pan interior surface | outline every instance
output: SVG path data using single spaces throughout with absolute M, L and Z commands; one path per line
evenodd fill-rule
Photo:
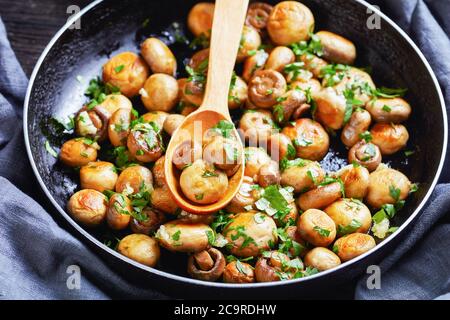
M 37 176 L 47 194 L 60 212 L 64 211 L 69 197 L 77 190 L 78 182 L 77 174 L 62 165 L 46 151 L 44 145 L 47 140 L 57 149 L 69 136 L 56 131 L 52 118 L 66 119 L 77 111 L 87 100 L 84 93 L 89 84 L 89 80 L 101 75 L 101 67 L 112 55 L 125 51 L 139 52 L 139 44 L 148 36 L 157 36 L 170 45 L 178 60 L 178 75 L 184 75 L 184 62 L 194 51 L 179 38 L 180 32 L 192 39 L 186 27 L 186 18 L 189 10 L 197 1 L 183 0 L 159 1 L 132 0 L 128 1 L 104 1 L 96 4 L 81 16 L 81 29 L 65 30 L 46 52 L 36 70 L 30 85 L 26 108 L 26 139 Z M 387 162 L 404 173 L 414 182 L 420 183 L 419 191 L 408 199 L 405 207 L 396 217 L 393 223 L 400 226 L 411 217 L 418 206 L 425 201 L 439 171 L 446 142 L 446 117 L 439 91 L 435 84 L 433 76 L 420 56 L 404 37 L 391 25 L 382 19 L 380 29 L 368 29 L 367 22 L 369 15 L 366 7 L 358 1 L 338 0 L 304 0 L 305 4 L 312 10 L 316 20 L 316 31 L 325 29 L 345 36 L 356 44 L 358 52 L 357 67 L 373 66 L 373 79 L 378 86 L 408 88 L 406 98 L 412 105 L 413 113 L 407 124 L 410 135 L 409 150 L 416 150 L 411 157 L 399 156 L 386 158 Z M 186 277 L 185 256 L 164 252 L 158 270 Z M 346 162 L 346 150 L 334 145 L 322 164 L 329 170 L 336 170 Z M 113 236 L 105 229 L 86 231 L 103 243 Z M 143 111 L 139 99 L 132 102 Z M 278 1 L 265 1 L 274 4 Z

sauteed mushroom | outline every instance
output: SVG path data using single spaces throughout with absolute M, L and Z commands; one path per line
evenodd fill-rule
M 317 161 L 322 159 L 327 154 L 329 147 L 329 136 L 322 126 L 317 121 L 306 118 L 296 120 L 292 125 L 285 126 L 282 133 L 289 137 L 293 141 L 298 157 L 305 159 Z
M 336 174 L 337 177 L 340 178 L 344 186 L 345 194 L 348 198 L 363 199 L 366 195 L 368 190 L 369 182 L 369 173 L 368 169 L 357 164 L 355 165 L 350 165 L 346 166 L 339 170 Z
M 209 246 L 208 237 L 208 233 L 213 234 L 213 230 L 208 225 L 202 224 L 188 224 L 175 220 L 160 226 L 155 236 L 161 246 L 171 251 L 178 252 L 200 252 L 207 249 Z
M 142 43 L 141 48 L 141 53 L 144 59 L 147 63 L 154 74 L 161 73 L 167 74 L 173 76 L 175 75 L 177 67 L 177 62 L 175 57 L 172 52 L 165 43 L 160 40 L 156 38 L 148 38 Z
M 348 159 L 349 162 L 366 167 L 370 171 L 374 171 L 381 164 L 382 158 L 380 150 L 378 146 L 372 143 L 367 143 L 362 140 L 356 144 L 349 150 Z
M 260 32 L 262 32 L 266 28 L 269 17 L 273 7 L 269 4 L 261 2 L 254 2 L 249 5 L 246 20 L 246 25 L 251 26 Z
M 187 22 L 189 29 L 194 35 L 196 37 L 204 36 L 208 38 L 210 37 L 213 22 L 214 10 L 214 4 L 205 2 L 195 4 L 190 11 L 187 18 Z
M 283 72 L 285 66 L 294 62 L 295 62 L 295 56 L 292 50 L 289 48 L 285 46 L 278 46 L 272 50 L 265 65 L 265 69 L 270 70 L 274 70 L 278 72 Z
M 375 241 L 372 236 L 367 234 L 357 233 L 353 233 L 346 236 L 337 239 L 333 246 L 333 250 L 339 257 L 343 262 L 350 260 L 372 249 L 376 245 Z
M 244 63 L 242 77 L 246 82 L 249 82 L 255 73 L 256 72 L 263 69 L 269 56 L 269 54 L 263 50 L 257 50 L 254 55 L 249 56 L 245 61 Z
M 157 241 L 149 236 L 142 234 L 130 234 L 122 239 L 119 243 L 117 248 L 118 252 L 129 258 L 147 266 L 153 267 L 157 264 L 160 257 L 160 250 Z
M 84 189 L 77 192 L 71 196 L 67 205 L 68 210 L 72 217 L 77 221 L 87 226 L 92 227 L 100 225 L 104 220 L 106 216 L 107 206 L 107 199 L 102 193 L 92 189 Z
M 327 60 L 337 63 L 349 65 L 353 65 L 356 58 L 356 50 L 355 46 L 352 42 L 345 38 L 341 36 L 331 32 L 327 31 L 320 31 L 315 34 L 319 38 L 323 51 L 323 57 Z
M 130 199 L 122 194 L 118 193 L 112 195 L 109 201 L 109 204 L 106 216 L 106 220 L 109 227 L 114 230 L 121 230 L 125 229 L 128 225 L 130 221 L 131 217 L 131 213 L 133 209 L 131 203 Z
M 315 246 L 322 247 L 326 247 L 331 244 L 334 240 L 336 236 L 336 226 L 333 220 L 324 212 L 320 210 L 314 209 L 309 209 L 304 212 L 299 218 L 297 222 L 297 229 L 301 237 L 307 241 Z
M 134 165 L 136 166 L 131 166 L 123 170 L 120 174 L 116 182 L 115 187 L 115 191 L 119 193 L 127 194 L 128 195 L 137 193 L 143 190 L 151 191 L 153 188 L 153 179 L 151 171 L 147 168 L 139 165 Z
M 371 117 L 368 111 L 363 109 L 354 111 L 348 122 L 344 127 L 341 134 L 341 140 L 346 147 L 351 147 L 357 143 L 361 139 L 361 135 L 368 130 L 371 123 Z
M 128 97 L 132 97 L 137 95 L 144 84 L 149 75 L 149 70 L 143 59 L 134 53 L 130 52 L 123 52 L 111 58 L 103 67 L 103 81 L 119 88 L 121 93 Z
M 335 223 L 337 227 L 338 235 L 342 236 L 347 234 L 356 232 L 367 233 L 371 225 L 372 219 L 370 211 L 361 201 L 347 198 L 345 199 L 340 199 L 328 206 L 324 210 L 327 214 Z
M 112 145 L 116 147 L 120 146 L 124 146 L 126 145 L 128 134 L 129 136 L 131 122 L 134 118 L 131 111 L 132 110 L 121 108 L 114 112 L 109 120 L 108 129 L 108 137 Z
M 239 122 L 239 128 L 244 136 L 251 146 L 256 146 L 259 141 L 265 141 L 271 134 L 274 128 L 274 124 L 273 120 L 272 115 L 269 111 L 261 109 L 252 111 L 248 111 L 243 114 Z
M 272 218 L 260 212 L 243 212 L 236 215 L 230 224 L 229 223 L 223 232 L 223 234 L 230 245 L 230 251 L 234 256 L 243 257 L 257 256 L 262 251 L 269 250 L 270 246 L 270 243 L 277 243 L 276 228 L 276 224 Z
M 315 183 L 321 183 L 325 176 L 325 171 L 321 168 L 320 163 L 301 159 L 297 159 L 287 163 L 281 175 L 281 184 L 284 186 L 290 186 L 294 188 L 294 192 L 298 193 L 307 191 L 315 186 Z
M 143 88 L 140 91 L 142 101 L 145 107 L 150 111 L 163 111 L 168 112 L 177 104 L 178 100 L 178 90 L 179 92 L 178 84 L 175 78 L 166 74 L 160 73 L 156 73 L 149 77 L 146 81 Z
M 201 159 L 198 159 L 182 171 L 180 179 L 180 186 L 183 193 L 188 199 L 196 203 L 203 204 L 209 204 L 214 203 L 220 200 L 225 192 L 222 192 L 228 188 L 228 179 L 225 173 L 216 169 L 210 164 Z
M 81 138 L 77 138 L 66 141 L 61 148 L 61 151 L 59 156 L 61 161 L 66 165 L 73 167 L 80 167 L 86 165 L 91 162 L 96 161 L 97 157 L 97 151 L 101 148 L 98 144 L 89 139 Z
M 314 208 L 322 209 L 324 208 L 338 199 L 342 196 L 342 185 L 338 182 L 334 182 L 329 184 L 320 186 L 301 195 L 298 199 L 297 204 L 301 210 L 306 210 Z
M 286 81 L 282 74 L 274 70 L 258 70 L 253 76 L 249 83 L 249 98 L 253 104 L 261 108 L 269 108 L 276 104 L 278 98 L 280 98 L 286 91 L 287 86 Z
M 411 107 L 408 102 L 407 102 L 401 98 L 384 99 L 380 98 L 378 99 L 369 101 L 366 105 L 366 109 L 371 115 L 374 121 L 381 123 L 400 123 L 406 121 L 409 117 L 411 113 Z
M 260 47 L 261 43 L 261 39 L 260 35 L 256 29 L 252 27 L 248 26 L 244 26 L 243 29 L 242 34 L 241 41 L 237 57 L 237 62 L 241 62 L 245 60 L 246 58 L 250 56 L 250 52 L 252 52 Z
M 214 248 L 210 248 L 210 249 L 195 253 L 189 257 L 188 264 L 188 273 L 194 278 L 205 281 L 215 281 L 219 279 L 222 275 L 225 269 L 226 264 L 224 255 L 218 250 Z
M 320 247 L 316 247 L 307 253 L 304 260 L 305 265 L 310 267 L 315 268 L 320 271 L 323 271 L 335 268 L 336 267 L 341 264 L 340 258 L 334 253 L 330 250 L 326 248 Z
M 366 198 L 367 203 L 374 208 L 379 208 L 386 204 L 393 204 L 406 199 L 410 191 L 411 183 L 407 177 L 404 174 L 397 170 L 385 167 L 382 167 L 370 174 L 370 177 L 368 191 Z
M 251 283 L 255 282 L 255 276 L 253 268 L 248 263 L 242 262 L 238 261 L 233 261 L 226 265 L 223 275 L 223 280 L 227 283 Z
M 111 163 L 103 161 L 99 161 L 95 162 L 91 162 L 84 166 L 80 170 L 80 183 L 82 189 L 93 189 L 102 192 L 106 190 L 114 190 L 115 185 L 118 178 L 118 176 L 114 165 Z
M 405 126 L 398 124 L 390 124 L 376 123 L 372 128 L 370 132 L 372 136 L 372 142 L 379 147 L 382 155 L 390 155 L 395 153 L 405 147 L 409 138 L 409 134 Z
M 296 1 L 282 1 L 274 7 L 270 15 L 267 23 L 267 27 L 271 40 L 278 45 L 289 45 L 293 43 L 309 39 L 315 23 L 314 17 L 310 9 L 301 3 Z
M 147 207 L 142 210 L 141 215 L 145 217 L 145 219 L 141 219 L 139 220 L 133 217 L 129 223 L 131 230 L 135 233 L 148 235 L 159 228 L 160 225 L 166 221 L 165 215 L 161 212 L 151 207 Z

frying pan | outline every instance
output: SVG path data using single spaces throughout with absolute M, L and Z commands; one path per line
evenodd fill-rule
M 46 140 L 56 147 L 69 137 L 56 130 L 51 117 L 63 118 L 76 112 L 86 100 L 84 92 L 88 85 L 88 80 L 101 74 L 101 67 L 112 55 L 125 50 L 138 51 L 139 43 L 149 36 L 157 36 L 169 43 L 179 59 L 179 71 L 182 75 L 183 59 L 191 55 L 192 51 L 185 44 L 174 43 L 174 21 L 182 31 L 187 29 L 185 23 L 188 11 L 198 1 L 182 0 L 150 1 L 146 0 L 113 1 L 106 0 L 91 3 L 61 29 L 50 42 L 37 63 L 30 81 L 24 107 L 24 132 L 28 155 L 35 174 L 43 190 L 57 210 L 91 247 L 122 275 L 144 286 L 157 289 L 176 297 L 297 297 L 307 297 L 323 293 L 330 285 L 342 283 L 361 275 L 370 264 L 375 264 L 392 251 L 415 222 L 436 184 L 444 162 L 447 143 L 447 117 L 443 98 L 436 78 L 423 55 L 408 36 L 388 18 L 362 0 L 302 0 L 313 12 L 316 19 L 316 30 L 325 29 L 344 35 L 356 44 L 358 51 L 357 66 L 373 66 L 373 79 L 379 85 L 408 88 L 407 99 L 413 107 L 413 114 L 407 125 L 413 143 L 408 147 L 416 150 L 412 157 L 397 156 L 384 159 L 389 163 L 404 172 L 412 181 L 420 183 L 419 191 L 408 199 L 405 208 L 394 218 L 394 224 L 401 226 L 395 233 L 368 252 L 334 269 L 305 278 L 285 282 L 248 284 L 244 285 L 202 282 L 186 277 L 186 259 L 182 255 L 163 252 L 160 266 L 156 269 L 143 266 L 117 253 L 103 243 L 109 235 L 107 229 L 89 230 L 77 224 L 65 211 L 67 200 L 77 187 L 77 175 L 63 166 L 45 150 L 44 145 Z M 332 149 L 322 163 L 327 170 L 335 170 L 345 163 L 346 151 L 332 145 Z M 367 20 L 375 13 L 379 16 L 380 28 L 368 29 Z M 81 19 L 81 30 L 68 28 L 77 19 Z M 273 4 L 279 1 L 264 0 Z

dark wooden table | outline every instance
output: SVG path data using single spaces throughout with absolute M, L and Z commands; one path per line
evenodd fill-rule
M 14 50 L 24 70 L 29 77 L 37 60 L 47 44 L 56 32 L 64 25 L 71 13 L 67 13 L 69 6 L 76 5 L 82 8 L 92 1 L 87 0 L 0 0 L 0 15 L 6 27 L 9 39 Z

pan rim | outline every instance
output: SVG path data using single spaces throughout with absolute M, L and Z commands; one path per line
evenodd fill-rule
M 441 155 L 439 164 L 432 182 L 426 194 L 408 218 L 399 228 L 396 232 L 367 252 L 330 270 L 327 270 L 311 276 L 287 281 L 245 284 L 232 284 L 201 281 L 174 274 L 161 270 L 145 266 L 120 254 L 103 244 L 72 219 L 68 213 L 59 205 L 53 197 L 43 181 L 35 163 L 31 149 L 28 130 L 28 112 L 31 95 L 37 75 L 43 62 L 54 45 L 73 23 L 89 11 L 97 6 L 105 0 L 96 0 L 88 5 L 75 15 L 69 19 L 66 23 L 53 37 L 40 56 L 34 68 L 30 78 L 24 102 L 23 117 L 23 129 L 27 154 L 34 173 L 42 189 L 50 201 L 57 210 L 72 227 L 79 233 L 100 249 L 125 262 L 130 264 L 134 267 L 151 273 L 158 276 L 200 287 L 213 287 L 227 289 L 246 289 L 281 286 L 294 285 L 306 282 L 311 282 L 346 269 L 378 251 L 392 241 L 401 235 L 406 228 L 421 214 L 423 208 L 434 191 L 444 166 L 448 142 L 448 118 L 442 91 L 436 76 L 425 56 L 410 37 L 399 26 L 376 7 L 363 0 L 352 0 L 355 2 L 371 10 L 392 27 L 413 49 L 427 69 L 439 98 L 443 119 L 443 132 L 444 136 Z

